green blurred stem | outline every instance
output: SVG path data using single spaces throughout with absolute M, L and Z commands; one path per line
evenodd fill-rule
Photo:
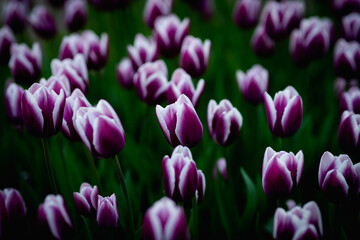
M 90 229 L 88 225 L 87 219 L 83 216 L 80 217 L 83 219 L 83 220 L 87 235 L 87 239 L 92 240 L 93 240 L 93 239 Z
M 193 208 L 192 214 L 193 218 L 194 230 L 194 240 L 198 240 L 199 238 L 198 221 L 198 207 L 197 205 L 196 194 L 193 198 L 193 204 L 192 202 Z
M 135 230 L 134 219 L 132 210 L 132 206 L 130 200 L 128 191 L 126 185 L 124 177 L 120 164 L 120 163 L 118 158 L 116 154 L 113 159 L 115 170 L 118 180 L 120 183 L 122 187 L 123 192 L 126 203 L 129 210 L 131 230 L 131 239 L 135 239 Z
M 67 166 L 65 158 L 64 150 L 64 146 L 62 142 L 61 136 L 59 135 L 58 134 L 57 139 L 60 150 L 60 154 L 64 169 L 65 173 L 66 176 L 65 176 L 68 187 L 68 188 L 72 190 L 71 183 L 70 178 L 69 180 L 69 175 Z
M 102 189 L 101 183 L 97 170 L 94 159 L 92 155 L 89 150 L 85 147 L 85 145 L 84 144 L 84 148 L 87 155 L 88 163 L 91 169 L 93 177 L 94 175 L 95 177 L 95 179 L 98 186 L 100 193 Z
M 56 189 L 56 184 L 54 175 L 53 170 L 50 159 L 49 146 L 49 139 L 47 138 L 42 138 L 43 154 L 44 152 L 45 163 L 49 179 L 51 187 L 51 189 L 54 194 L 58 194 L 57 187 Z

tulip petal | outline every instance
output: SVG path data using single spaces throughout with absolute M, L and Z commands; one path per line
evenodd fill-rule
M 309 223 L 314 224 L 314 225 L 317 229 L 319 231 L 320 235 L 323 235 L 323 227 L 322 218 L 320 210 L 318 206 L 315 201 L 311 201 L 304 205 L 303 209 L 310 211 L 311 213 L 309 221 Z
M 320 186 L 325 193 L 332 199 L 340 200 L 340 201 L 345 199 L 348 195 L 349 187 L 343 175 L 339 173 L 335 170 L 330 170 L 325 176 L 323 184 Z
M 281 123 L 283 130 L 285 138 L 286 137 L 292 136 L 299 128 L 301 124 L 303 115 L 303 108 L 302 101 L 301 97 L 298 95 L 290 99 L 284 110 L 283 117 L 282 115 Z
M 264 94 L 264 103 L 267 117 L 268 121 L 268 125 L 272 133 L 273 131 L 275 126 L 276 120 L 276 116 L 277 112 L 275 108 L 275 106 L 273 100 L 270 95 L 266 92 Z
M 84 214 L 86 214 L 85 215 L 90 213 L 90 209 L 91 209 L 90 205 L 87 200 L 84 196 L 77 192 L 74 192 L 73 195 L 75 202 L 76 207 L 79 213 Z
M 198 177 L 197 174 L 197 170 L 195 162 L 191 160 L 192 161 L 187 162 L 185 166 L 183 167 L 179 177 L 179 189 L 182 199 L 191 199 L 191 198 L 195 193 L 197 186 Z

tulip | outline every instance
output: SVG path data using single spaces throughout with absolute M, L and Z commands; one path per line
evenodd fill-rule
M 26 23 L 27 7 L 25 3 L 18 1 L 7 1 L 3 6 L 3 22 L 8 26 L 15 32 L 17 33 L 21 32 L 25 29 Z
M 135 37 L 134 46 L 129 45 L 127 46 L 127 50 L 128 54 L 133 66 L 134 70 L 136 70 L 143 64 L 147 62 L 151 62 L 156 60 L 157 58 L 158 60 L 158 50 L 156 44 L 156 43 L 153 38 L 145 38 L 143 34 L 138 33 Z
M 82 38 L 86 45 L 87 45 L 88 49 L 87 66 L 88 64 L 89 69 L 95 70 L 99 70 L 103 68 L 106 64 L 108 59 L 109 49 L 109 38 L 107 34 L 105 33 L 101 34 L 101 35 L 100 39 L 92 30 L 88 30 L 82 33 Z
M 259 0 L 237 0 L 237 1 L 234 8 L 233 15 L 233 19 L 236 24 L 241 28 L 245 28 L 246 29 L 254 27 L 258 21 L 259 16 L 261 7 L 261 1 Z
M 264 93 L 268 90 L 269 74 L 266 69 L 259 65 L 255 65 L 245 73 L 239 69 L 236 73 L 236 77 L 239 88 L 245 100 L 251 103 L 256 104 L 263 102 L 263 97 Z
M 81 139 L 90 152 L 96 157 L 101 158 L 107 158 L 112 157 L 122 150 L 125 144 L 125 133 L 120 120 L 112 106 L 105 100 L 100 100 L 96 107 L 80 107 L 76 112 L 73 121 L 74 126 Z
M 46 87 L 50 92 L 52 89 L 55 93 L 59 95 L 62 89 L 64 91 L 65 97 L 69 96 L 70 94 L 70 85 L 68 79 L 64 76 L 62 75 L 58 75 L 60 76 L 52 76 L 47 80 L 46 81 L 43 77 L 40 81 L 40 84 Z
M 119 84 L 125 88 L 129 88 L 133 87 L 133 77 L 135 73 L 135 71 L 129 58 L 125 57 L 127 58 L 123 58 L 120 62 L 116 67 L 116 74 Z
M 182 94 L 175 103 L 168 105 L 164 108 L 159 105 L 156 106 L 156 115 L 161 128 L 169 144 L 175 147 L 180 144 L 188 147 L 192 147 L 199 143 L 202 137 L 203 133 L 203 128 L 200 120 L 190 100 L 186 95 Z
M 66 99 L 63 118 L 61 131 L 66 137 L 72 141 L 77 141 L 81 140 L 81 139 L 76 130 L 73 121 L 75 114 L 80 107 L 91 107 L 91 105 L 88 101 L 85 96 L 79 89 L 75 89 L 72 94 L 68 97 Z
M 73 33 L 73 34 L 63 37 L 60 47 L 59 55 L 59 59 L 62 60 L 69 58 L 73 59 L 77 54 L 82 54 L 87 62 L 89 51 L 88 46 L 87 44 L 78 33 Z
M 303 208 L 296 206 L 287 211 L 282 208 L 277 208 L 274 216 L 273 235 L 274 239 L 313 239 L 320 240 L 323 234 L 323 227 L 321 214 L 320 210 L 318 206 L 315 201 L 310 201 L 303 206 Z
M 233 143 L 237 137 L 242 126 L 243 120 L 242 116 L 238 110 L 234 107 L 232 105 L 230 101 L 224 98 L 218 105 L 214 100 L 210 100 L 207 110 L 207 121 L 209 132 L 213 140 L 218 144 L 223 146 L 227 146 Z
M 76 207 L 79 213 L 85 216 L 89 216 L 91 212 L 95 212 L 97 208 L 98 204 L 98 197 L 99 195 L 97 186 L 92 187 L 87 183 L 85 182 L 81 184 L 80 188 L 80 192 L 74 192 L 73 195 Z
M 146 212 L 144 217 L 142 235 L 145 240 L 177 239 L 182 239 L 186 240 L 190 239 L 185 214 L 182 208 L 176 205 L 176 203 L 167 197 L 163 197 L 163 198 L 154 203 Z
M 275 44 L 273 40 L 268 36 L 263 26 L 259 25 L 255 30 L 253 35 L 251 41 L 252 48 L 255 54 L 260 57 L 267 57 L 273 54 L 275 48 Z
M 359 12 L 360 10 L 360 2 L 356 0 L 334 0 L 333 3 L 333 8 L 337 14 L 341 15 L 345 15 L 349 13 L 355 12 Z
M 59 239 L 67 239 L 69 234 L 73 227 L 70 217 L 66 208 L 64 200 L 61 195 L 54 195 L 50 194 L 46 196 L 46 197 L 44 202 L 39 206 L 38 213 L 38 222 L 41 227 L 48 229 L 54 238 Z
M 79 30 L 85 26 L 87 21 L 87 11 L 86 2 L 83 0 L 71 0 L 73 1 L 68 1 L 65 3 L 64 10 L 64 17 L 66 25 L 69 30 L 73 32 Z
M 57 59 L 53 59 L 51 62 L 51 71 L 54 76 L 65 76 L 70 84 L 70 90 L 71 92 L 77 88 L 81 90 L 82 92 L 87 93 L 89 81 L 88 76 L 88 71 L 84 57 L 82 54 L 78 54 L 72 59 L 65 59 L 61 61 Z
M 349 199 L 359 194 L 360 190 L 360 162 L 354 165 L 348 155 L 343 154 L 338 156 L 335 156 L 331 153 L 327 151 L 322 155 L 320 162 L 318 177 L 319 185 L 321 189 L 327 196 L 331 200 L 335 202 L 341 202 L 347 199 Z
M 6 188 L 2 191 L 0 191 L 0 199 L 2 196 L 4 203 L 3 207 L 4 215 L 9 222 L 13 222 L 14 223 L 21 219 L 25 219 L 24 218 L 27 212 L 25 204 L 21 195 L 19 191 L 13 188 Z M 2 214 L 0 212 L 0 219 Z
M 335 71 L 337 75 L 346 79 L 356 78 L 359 77 L 360 71 L 360 44 L 355 41 L 347 42 L 343 39 L 339 39 L 335 45 L 334 56 L 334 65 Z
M 29 133 L 37 137 L 42 137 L 46 138 L 54 135 L 60 131 L 63 117 L 63 113 L 65 105 L 65 95 L 63 90 L 60 91 L 60 94 L 56 94 L 53 90 L 49 91 L 46 87 L 35 82 L 28 90 L 25 90 L 22 96 L 22 104 L 21 111 L 24 124 Z
M 262 170 L 262 182 L 264 191 L 268 196 L 277 198 L 281 197 L 285 197 L 292 193 L 295 189 L 299 183 L 303 170 L 304 160 L 304 156 L 301 150 L 295 156 L 292 152 L 288 153 L 284 151 L 276 152 L 270 147 L 267 147 L 264 156 Z
M 206 39 L 203 44 L 200 39 L 189 35 L 184 40 L 181 48 L 180 55 L 180 66 L 193 77 L 199 77 L 205 73 L 207 69 L 210 55 L 211 44 L 210 40 Z
M 116 195 L 114 194 L 113 194 L 109 197 L 103 197 L 99 195 L 98 198 L 98 202 L 96 219 L 100 227 L 115 228 L 116 228 L 119 222 L 119 215 L 117 205 Z
M 227 172 L 227 164 L 225 158 L 221 158 L 217 160 L 213 169 L 212 175 L 213 177 L 213 179 L 215 179 L 217 178 L 217 174 L 219 173 L 221 177 L 225 180 L 227 180 L 228 177 Z
M 195 191 L 196 200 L 197 204 L 200 204 L 203 200 L 205 193 L 206 185 L 205 176 L 201 170 L 197 170 L 198 177 L 197 184 L 196 193 Z
M 157 45 L 157 47 L 162 55 L 167 57 L 171 57 L 179 53 L 182 44 L 185 37 L 188 35 L 190 20 L 186 17 L 181 23 L 177 16 L 173 14 L 170 15 L 159 17 L 156 19 L 154 27 L 154 33 Z
M 169 104 L 174 103 L 178 99 L 181 94 L 185 94 L 189 99 L 191 99 L 193 105 L 196 107 L 201 96 L 204 90 L 205 84 L 205 82 L 202 78 L 198 83 L 196 89 L 195 88 L 192 81 L 191 76 L 185 72 L 182 68 L 179 68 L 174 71 L 169 86 L 167 90 L 167 99 Z
M 39 78 L 41 74 L 41 70 L 42 54 L 40 46 L 38 43 L 34 43 L 31 50 L 24 44 L 13 44 L 11 47 L 11 57 L 9 63 L 9 67 L 11 71 L 13 77 L 16 82 L 25 83 L 32 83 Z
M 345 111 L 345 110 L 352 111 L 357 114 L 360 114 L 360 91 L 358 87 L 351 87 L 347 92 L 343 92 L 340 97 L 340 111 L 341 113 Z
M 124 7 L 128 4 L 129 0 L 89 0 L 94 6 L 96 8 L 100 10 L 107 11 L 112 11 L 118 9 L 122 7 Z
M 43 6 L 39 5 L 33 9 L 31 14 L 30 15 L 29 20 L 30 24 L 33 29 L 40 37 L 48 39 L 48 38 L 52 38 L 56 35 L 57 31 L 57 28 L 55 20 L 53 16 L 45 6 Z
M 5 109 L 6 115 L 9 121 L 13 124 L 17 126 L 21 125 L 22 123 L 21 108 L 21 98 L 24 91 L 24 89 L 19 85 L 11 81 L 8 81 L 5 86 Z
M 148 27 L 153 28 L 154 26 L 155 20 L 160 16 L 164 16 L 170 14 L 172 10 L 173 4 L 173 0 L 147 0 L 146 3 L 144 10 L 143 17 L 144 21 Z
M 9 27 L 5 25 L 0 30 L 0 64 L 3 65 L 7 65 L 9 61 L 10 57 L 10 51 L 12 44 L 16 42 L 16 40 L 12 31 Z
M 269 129 L 275 136 L 280 137 L 289 137 L 293 135 L 299 128 L 301 124 L 302 120 L 303 110 L 303 106 L 301 97 L 298 93 L 292 86 L 288 86 L 282 91 L 277 92 L 273 100 L 267 92 L 265 92 L 264 97 L 265 108 L 267 116 Z
M 344 38 L 349 41 L 360 41 L 360 14 L 354 12 L 342 18 L 341 23 L 341 27 L 343 35 Z
M 348 111 L 344 111 L 342 114 L 339 127 L 338 134 L 338 139 L 340 147 L 346 152 L 349 153 L 354 153 L 359 152 L 359 147 L 360 147 L 359 143 L 360 133 L 359 126 L 360 128 L 360 114 L 356 114 L 352 112 Z

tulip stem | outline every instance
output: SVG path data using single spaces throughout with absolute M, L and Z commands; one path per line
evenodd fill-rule
M 102 188 L 101 186 L 101 182 L 98 174 L 94 159 L 92 155 L 88 149 L 84 146 L 86 154 L 87 154 L 88 163 L 91 169 L 93 176 L 95 176 L 95 179 L 101 193 Z
M 135 229 L 133 213 L 128 191 L 126 185 L 124 177 L 119 160 L 116 154 L 113 159 L 113 161 L 115 168 L 116 173 L 118 180 L 120 183 L 122 187 L 123 192 L 126 203 L 129 210 L 130 217 L 131 233 L 131 239 L 134 239 L 135 237 Z
M 87 235 L 87 239 L 92 240 L 93 240 L 93 239 L 90 229 L 88 225 L 87 219 L 82 215 L 81 218 L 83 219 L 84 225 L 86 229 Z
M 49 181 L 50 181 L 51 189 L 54 194 L 58 194 L 57 187 L 56 189 L 56 184 L 53 170 L 50 159 L 49 146 L 48 138 L 42 138 L 43 154 L 44 152 L 45 163 L 48 175 Z
M 196 194 L 193 198 L 193 212 L 192 212 L 194 228 L 194 239 L 197 240 L 199 239 L 198 222 L 198 208 L 196 198 Z

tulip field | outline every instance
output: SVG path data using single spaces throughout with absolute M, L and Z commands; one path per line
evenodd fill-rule
M 208 239 L 360 239 L 360 94 L 360 0 L 284 0 L 280 1 L 246 0 L 1 0 L 0 5 L 0 76 L 2 80 L 0 112 L 0 239 Z

